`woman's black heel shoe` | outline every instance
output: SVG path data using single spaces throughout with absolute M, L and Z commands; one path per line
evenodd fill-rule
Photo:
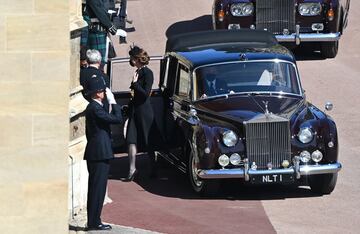
M 138 173 L 138 170 L 135 170 L 133 173 L 129 174 L 125 181 L 129 182 L 134 180 L 134 179 Z

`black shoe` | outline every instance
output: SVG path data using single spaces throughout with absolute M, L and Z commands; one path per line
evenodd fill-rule
M 94 226 L 93 228 L 93 226 L 89 226 L 87 230 L 91 231 L 92 230 L 110 230 L 112 229 L 111 225 L 105 224 L 99 224 L 98 226 Z
M 133 171 L 135 172 L 129 174 L 127 178 L 125 180 L 126 182 L 130 182 L 133 181 L 138 173 L 138 170 Z

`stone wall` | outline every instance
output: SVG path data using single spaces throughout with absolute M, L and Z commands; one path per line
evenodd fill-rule
M 69 117 L 70 49 L 69 7 L 76 1 L 66 0 L 49 1 L 45 0 L 0 0 L 0 107 L 0 228 L 0 233 L 68 233 L 68 171 Z
M 70 36 L 71 34 L 70 43 L 71 48 L 70 65 L 70 76 L 69 97 L 70 95 L 69 112 L 70 121 L 69 130 L 69 158 L 68 162 L 69 178 L 69 191 L 68 195 L 69 201 L 68 205 L 70 219 L 74 218 L 74 216 L 82 210 L 86 208 L 87 194 L 87 188 L 88 174 L 86 165 L 86 161 L 83 160 L 85 145 L 86 147 L 85 128 L 85 122 L 84 111 L 88 103 L 83 97 L 81 93 L 82 87 L 79 82 L 80 64 L 80 60 L 79 56 L 80 52 L 80 43 L 81 29 L 87 26 L 82 17 L 81 10 L 81 1 L 70 1 Z

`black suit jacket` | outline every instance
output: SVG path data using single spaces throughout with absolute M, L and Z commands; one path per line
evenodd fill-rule
M 106 4 L 103 0 L 87 0 L 86 3 L 87 8 L 87 12 L 90 18 L 97 18 L 102 25 L 108 29 L 112 26 L 112 23 L 108 14 L 107 11 L 108 10 Z
M 211 88 L 206 80 L 204 81 L 205 83 L 205 89 L 204 91 L 207 96 L 212 96 L 216 95 L 225 94 L 229 92 L 228 88 L 227 83 L 219 79 L 216 79 L 215 84 L 215 93 Z
M 102 71 L 101 70 L 94 67 L 89 66 L 89 67 L 81 69 L 80 74 L 80 83 L 83 87 L 82 93 L 85 99 L 89 101 L 90 102 L 91 100 L 91 98 L 88 94 L 87 96 L 88 88 L 88 81 L 95 75 L 104 79 L 106 86 L 106 87 L 110 88 L 110 80 L 108 76 Z M 109 105 L 106 98 L 105 100 L 104 98 L 103 102 L 107 111 L 109 110 Z
M 80 85 L 84 86 L 83 87 L 83 92 L 84 98 L 87 91 L 88 83 L 89 79 L 90 79 L 95 75 L 104 79 L 107 88 L 108 87 L 109 89 L 110 85 L 110 80 L 108 76 L 102 71 L 101 70 L 91 66 L 89 66 L 89 67 L 81 69 L 80 72 Z
M 86 133 L 87 143 L 85 151 L 84 159 L 87 160 L 93 161 L 109 159 L 114 158 L 113 154 L 111 142 L 110 124 L 116 124 L 122 122 L 121 109 L 118 105 L 112 105 L 112 113 L 108 113 L 100 104 L 93 100 L 91 100 L 86 109 Z

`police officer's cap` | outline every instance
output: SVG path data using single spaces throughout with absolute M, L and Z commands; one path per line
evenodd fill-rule
M 88 82 L 86 94 L 88 95 L 92 95 L 94 93 L 105 90 L 106 88 L 105 80 L 100 76 L 95 75 L 89 79 Z

